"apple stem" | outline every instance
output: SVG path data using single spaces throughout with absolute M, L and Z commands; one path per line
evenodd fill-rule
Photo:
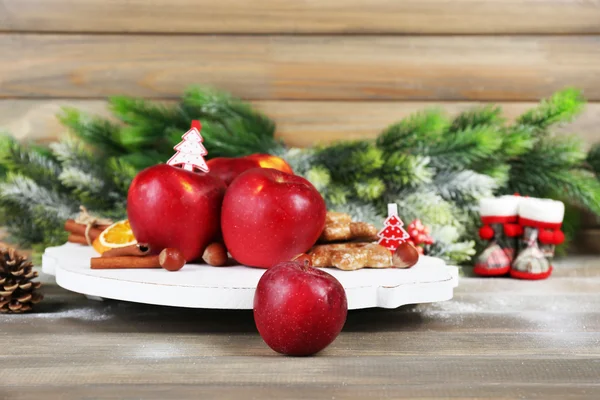
M 311 260 L 309 256 L 303 253 L 302 253 L 292 259 L 292 261 L 298 262 L 298 263 L 302 264 L 302 268 L 305 272 L 306 271 L 310 268 L 312 268 L 312 264 Z

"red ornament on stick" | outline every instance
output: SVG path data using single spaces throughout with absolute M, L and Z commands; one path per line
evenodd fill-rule
M 411 237 L 403 228 L 404 222 L 399 218 L 398 213 L 397 204 L 388 204 L 388 217 L 384 223 L 384 228 L 377 235 L 381 238 L 377 243 L 388 249 L 393 253 L 399 245 Z
M 167 164 L 173 166 L 180 167 L 188 171 L 195 172 L 196 169 L 204 172 L 209 172 L 209 168 L 206 163 L 203 157 L 207 155 L 207 149 L 202 145 L 203 139 L 200 133 L 201 127 L 200 121 L 194 119 L 191 124 L 191 128 L 182 137 L 183 141 L 178 144 L 173 148 L 178 152 L 166 162 Z

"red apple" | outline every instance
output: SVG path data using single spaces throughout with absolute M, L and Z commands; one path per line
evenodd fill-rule
M 347 300 L 344 288 L 337 279 L 325 271 L 293 261 L 278 264 L 264 273 L 259 282 L 254 296 L 254 317 L 257 329 L 267 345 L 277 352 L 288 355 L 301 356 L 314 354 L 322 350 L 334 341 L 343 328 L 347 314 Z
M 225 184 L 218 178 L 207 174 L 190 172 L 179 168 L 162 164 L 142 170 L 134 179 L 128 193 L 127 213 L 134 236 L 140 243 L 148 243 L 154 252 L 159 252 L 166 248 L 177 248 L 182 252 L 187 262 L 199 258 L 207 245 L 215 240 L 220 232 L 220 213 L 222 200 L 226 189 Z
M 206 162 L 211 174 L 219 177 L 228 185 L 239 175 L 249 169 L 256 168 L 273 168 L 293 175 L 293 171 L 286 161 L 279 157 L 267 154 L 253 154 L 248 156 L 235 158 L 220 157 L 212 159 Z
M 221 226 L 224 240 L 227 248 L 235 260 L 249 266 L 268 268 L 282 261 L 288 261 L 310 249 L 316 242 L 324 228 L 326 211 L 325 202 L 317 190 L 304 178 L 272 169 L 256 168 L 247 171 L 236 178 L 228 188 L 224 198 L 221 219 Z

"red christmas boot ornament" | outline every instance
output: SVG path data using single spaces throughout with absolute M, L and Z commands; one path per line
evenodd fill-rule
M 489 241 L 488 245 L 478 258 L 474 270 L 475 273 L 481 276 L 499 276 L 506 275 L 510 270 L 511 264 L 513 260 L 516 248 L 516 242 L 515 238 L 521 234 L 521 228 L 517 223 L 518 207 L 522 197 L 516 196 L 504 196 L 496 198 L 488 198 L 480 200 L 480 210 L 481 220 L 483 224 L 479 231 L 481 239 Z
M 554 255 L 555 246 L 564 242 L 564 233 L 560 230 L 564 216 L 564 206 L 562 202 L 548 199 L 524 198 L 519 205 L 519 223 L 524 231 L 520 245 L 521 249 L 519 254 L 513 263 L 510 272 L 511 277 L 521 279 L 537 280 L 547 278 L 552 272 L 551 260 Z

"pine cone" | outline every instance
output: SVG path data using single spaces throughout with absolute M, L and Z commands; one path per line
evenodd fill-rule
M 35 291 L 41 286 L 41 282 L 32 282 L 32 280 L 38 276 L 38 272 L 33 270 L 33 264 L 24 256 L 18 254 L 14 248 L 0 248 L 0 313 L 21 313 L 31 310 L 32 306 L 42 300 L 43 296 Z

